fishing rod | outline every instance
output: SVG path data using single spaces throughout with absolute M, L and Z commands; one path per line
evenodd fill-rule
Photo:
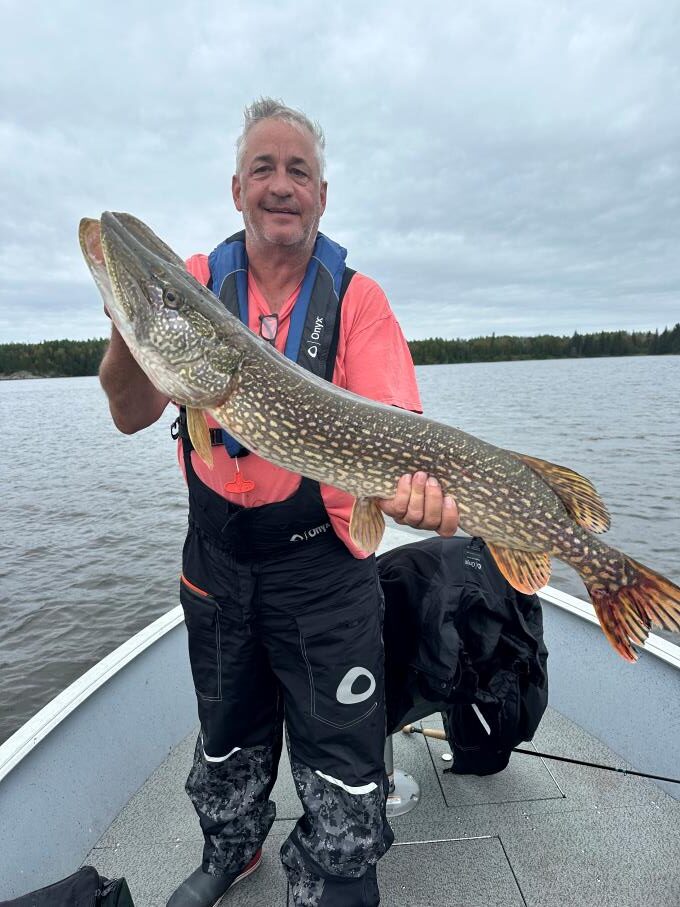
M 538 757 L 610 771 L 622 774 L 635 776 L 677 784 L 680 784 L 680 779 L 673 778 L 606 765 L 535 751 L 518 748 L 513 748 L 512 752 Z M 439 740 L 446 741 L 446 735 L 443 730 L 426 728 L 419 728 L 413 725 L 407 725 L 402 728 L 402 732 L 406 734 L 416 733 Z

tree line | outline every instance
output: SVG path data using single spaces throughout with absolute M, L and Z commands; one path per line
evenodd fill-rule
M 494 335 L 469 339 L 454 339 L 434 338 L 408 342 L 415 365 L 530 359 L 607 357 L 617 356 L 680 354 L 680 322 L 670 329 L 666 328 L 661 332 L 634 332 L 618 331 L 580 334 L 576 332 L 570 336 L 541 335 L 532 337 L 502 336 Z M 96 375 L 109 340 L 102 338 L 82 341 L 64 340 L 45 341 L 33 344 L 20 343 L 0 344 L 0 376 L 27 374 L 44 377 L 71 377 Z
M 420 365 L 434 364 L 531 359 L 608 357 L 619 356 L 680 354 L 680 322 L 670 329 L 666 327 L 663 331 L 647 332 L 608 331 L 580 334 L 576 332 L 570 336 L 541 335 L 532 337 L 502 336 L 494 335 L 463 340 L 436 338 L 408 342 L 415 363 Z
M 45 341 L 33 344 L 23 343 L 0 344 L 0 375 L 6 376 L 25 373 L 42 377 L 70 377 L 95 375 L 109 341 L 105 338 L 81 341 L 63 340 Z

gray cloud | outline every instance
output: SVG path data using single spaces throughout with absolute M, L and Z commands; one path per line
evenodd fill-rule
M 432 3 L 418 13 L 407 3 L 346 3 L 326 10 L 311 2 L 235 4 L 121 3 L 114 10 L 76 4 L 3 3 L 0 14 L 0 341 L 103 335 L 108 327 L 76 243 L 77 222 L 108 208 L 131 211 L 150 223 L 181 255 L 209 248 L 240 225 L 229 196 L 234 147 L 244 105 L 261 93 L 279 96 L 322 121 L 328 140 L 329 204 L 322 228 L 350 249 L 349 261 L 383 283 L 408 337 L 552 333 L 621 328 L 653 329 L 680 320 L 680 267 L 677 250 L 680 221 L 679 17 L 677 3 L 616 0 L 600 3 L 478 2 Z

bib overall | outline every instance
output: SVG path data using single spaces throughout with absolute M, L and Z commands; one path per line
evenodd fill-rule
M 292 773 L 304 813 L 280 850 L 295 904 L 347 907 L 379 904 L 374 865 L 394 840 L 385 816 L 386 781 L 383 758 L 385 735 L 382 599 L 374 558 L 356 560 L 331 530 L 317 483 L 303 478 L 297 492 L 286 501 L 247 509 L 229 503 L 197 479 L 185 441 L 186 467 L 190 501 L 189 529 L 184 548 L 180 596 L 185 615 L 201 729 L 187 786 L 204 832 L 204 871 L 229 873 L 246 865 L 264 841 L 277 813 L 269 796 L 276 779 L 284 716 Z

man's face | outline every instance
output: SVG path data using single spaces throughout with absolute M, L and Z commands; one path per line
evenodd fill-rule
M 258 241 L 280 246 L 305 246 L 313 244 L 326 203 L 326 185 L 321 179 L 312 136 L 305 130 L 299 129 L 277 119 L 266 119 L 255 125 L 248 133 L 241 171 L 232 178 L 232 194 L 237 211 L 242 212 L 247 235 Z

